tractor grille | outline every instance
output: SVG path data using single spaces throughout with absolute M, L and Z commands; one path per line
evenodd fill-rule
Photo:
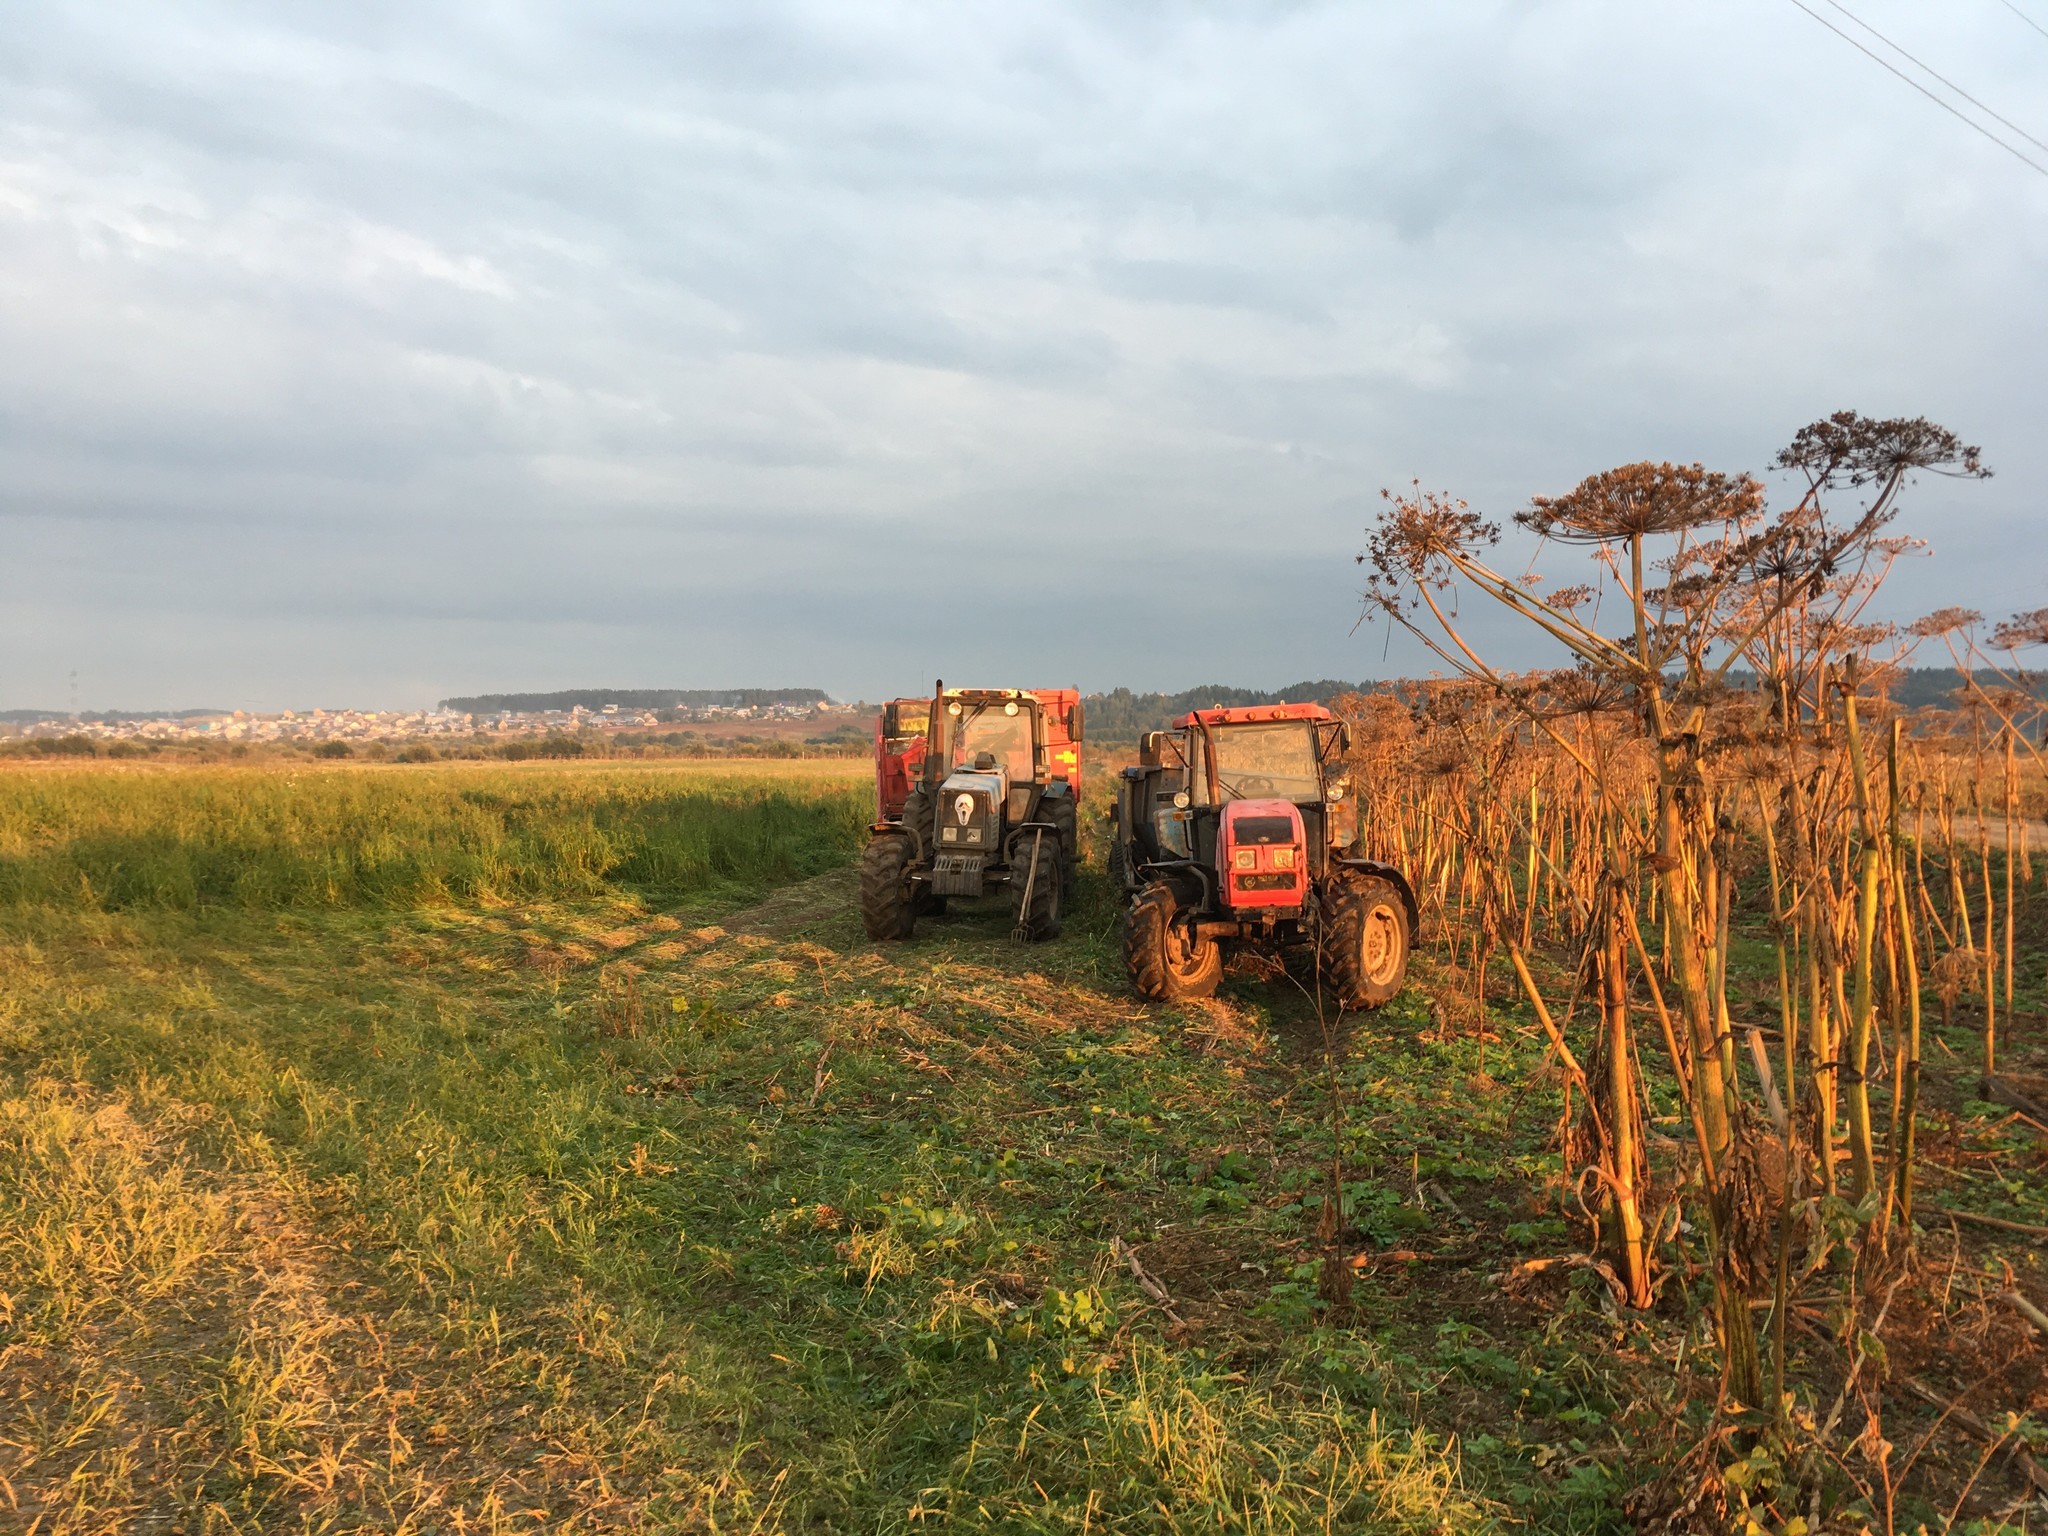
M 1242 874 L 1235 877 L 1235 888 L 1241 891 L 1265 891 L 1292 890 L 1296 884 L 1294 874 L 1281 872 Z
M 932 894 L 944 896 L 980 897 L 983 893 L 984 855 L 940 853 L 935 857 L 930 886 Z

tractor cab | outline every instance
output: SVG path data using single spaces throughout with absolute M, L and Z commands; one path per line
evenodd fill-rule
M 958 690 L 942 698 L 935 714 L 934 749 L 927 758 L 926 785 L 938 781 L 928 803 L 935 811 L 935 839 L 942 852 L 972 853 L 985 856 L 1002 845 L 1006 829 L 1027 821 L 1038 797 L 1038 765 L 1045 758 L 1043 711 L 1035 697 L 1015 690 L 985 691 Z M 940 894 L 980 894 L 977 890 L 942 890 Z

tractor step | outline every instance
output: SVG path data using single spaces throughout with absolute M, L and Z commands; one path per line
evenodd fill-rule
M 935 896 L 981 897 L 984 893 L 984 876 L 985 855 L 981 854 L 941 854 L 936 855 L 930 879 L 930 889 Z

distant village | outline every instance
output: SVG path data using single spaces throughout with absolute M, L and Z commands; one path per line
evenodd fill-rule
M 768 727 L 780 735 L 808 725 L 828 731 L 853 724 L 865 706 L 821 700 L 752 704 L 705 704 L 652 709 L 607 705 L 540 710 L 457 711 L 445 708 L 413 711 L 291 710 L 267 714 L 239 710 L 136 713 L 14 715 L 0 721 L 0 737 L 25 741 L 81 740 L 93 744 L 294 744 L 399 745 L 484 738 L 506 740 L 669 730 L 685 726 L 722 727 L 721 735 L 746 722 Z

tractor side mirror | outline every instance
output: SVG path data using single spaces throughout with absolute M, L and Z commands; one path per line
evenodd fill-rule
M 1340 721 L 1337 739 L 1339 756 L 1348 756 L 1352 746 L 1352 738 L 1350 726 L 1348 721 Z
M 1161 765 L 1161 738 L 1163 733 L 1156 731 L 1149 731 L 1142 734 L 1139 743 L 1139 759 L 1141 766 L 1156 767 Z
M 1068 729 L 1070 738 L 1076 742 L 1082 741 L 1084 736 L 1084 711 L 1082 703 L 1077 700 L 1071 707 L 1068 714 Z
M 880 735 L 886 739 L 893 739 L 901 735 L 900 716 L 899 706 L 892 701 L 883 707 L 880 720 Z

